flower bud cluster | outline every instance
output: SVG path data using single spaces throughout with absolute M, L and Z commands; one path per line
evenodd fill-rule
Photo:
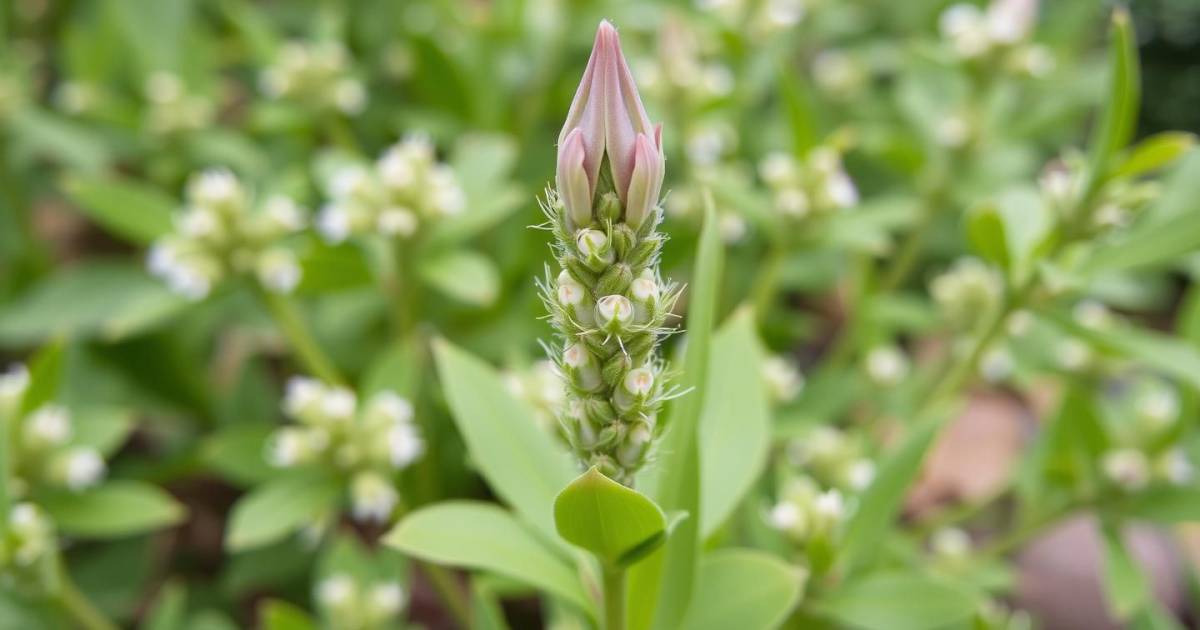
M 781 152 L 772 153 L 762 160 L 759 166 L 759 174 L 770 190 L 776 211 L 790 220 L 800 220 L 850 208 L 858 204 L 859 198 L 856 186 L 843 168 L 840 152 L 833 147 L 823 146 L 812 150 L 803 161 L 799 161 L 790 154 Z
M 466 207 L 466 195 L 450 165 L 437 162 L 434 147 L 426 136 L 412 135 L 386 150 L 373 166 L 358 164 L 344 166 L 336 170 L 325 184 L 330 200 L 321 210 L 316 221 L 316 228 L 327 241 L 336 244 L 356 235 L 377 234 L 395 238 L 413 237 L 425 225 L 444 217 L 460 214 Z
M 262 71 L 259 78 L 260 90 L 269 97 L 287 99 L 322 109 L 330 108 L 349 115 L 359 114 L 367 104 L 367 90 L 362 81 L 354 76 L 350 55 L 341 43 L 330 41 L 311 43 L 293 41 L 283 46 L 273 64 Z
M 524 401 L 533 409 L 538 425 L 549 432 L 558 433 L 557 417 L 566 402 L 566 394 L 562 377 L 554 363 L 549 360 L 541 360 L 524 370 L 510 370 L 505 373 L 505 383 L 510 392 L 517 398 Z
M 1136 391 L 1132 397 L 1132 421 L 1118 427 L 1114 434 L 1114 444 L 1101 458 L 1100 467 L 1105 477 L 1116 486 L 1127 492 L 1135 492 L 1153 483 L 1183 486 L 1192 483 L 1195 477 L 1195 467 L 1184 449 L 1178 444 L 1176 426 L 1180 419 L 1181 404 L 1175 389 L 1161 383 L 1153 383 Z
M 0 376 L 0 426 L 6 430 L 10 439 L 8 458 L 10 491 L 13 496 L 25 496 L 35 487 L 46 486 L 81 491 L 98 483 L 106 474 L 106 467 L 102 454 L 93 447 L 73 442 L 74 428 L 69 411 L 64 407 L 53 404 L 44 405 L 26 414 L 19 414 L 20 402 L 29 383 L 28 371 L 22 366 L 15 366 Z
M 290 293 L 301 280 L 301 269 L 294 253 L 283 244 L 284 239 L 302 230 L 306 223 L 305 212 L 288 197 L 276 195 L 265 198 L 257 209 L 252 209 L 250 196 L 236 176 L 226 170 L 208 170 L 192 176 L 187 186 L 185 207 L 175 218 L 175 231 L 155 242 L 148 255 L 147 266 L 153 274 L 163 279 L 173 291 L 193 300 L 204 299 L 221 282 L 236 275 L 252 274 L 264 288 L 277 293 Z
M 1124 178 L 1117 178 L 1106 183 L 1095 196 L 1086 221 L 1080 221 L 1081 238 L 1093 237 L 1111 230 L 1128 226 L 1138 214 L 1160 195 L 1161 186 L 1158 182 Z M 1086 179 L 1086 164 L 1080 155 L 1069 155 L 1065 158 L 1052 161 L 1043 168 L 1039 181 L 1042 196 L 1049 208 L 1065 220 L 1075 219 L 1072 213 L 1080 212 L 1080 199 Z
M 856 55 L 837 49 L 828 49 L 819 53 L 812 61 L 812 74 L 817 86 L 827 95 L 841 101 L 847 101 L 861 94 L 868 84 L 870 77 L 870 70 L 866 63 Z
M 948 270 L 935 278 L 930 285 L 930 292 L 945 319 L 953 325 L 964 330 L 969 330 L 988 317 L 1000 305 L 1004 289 L 1004 280 L 1000 274 L 977 258 L 962 258 Z
M 319 581 L 313 595 L 329 623 L 329 627 L 338 630 L 368 630 L 377 628 L 390 627 L 389 622 L 394 622 L 407 605 L 408 596 L 401 584 L 394 581 L 380 581 L 365 583 L 346 573 L 334 573 Z
M 1038 0 L 993 0 L 985 11 L 972 4 L 963 3 L 952 5 L 941 14 L 939 28 L 942 35 L 957 58 L 970 61 L 989 59 L 1012 72 L 1037 77 L 1045 76 L 1054 69 L 1054 58 L 1047 48 L 1029 41 L 1037 20 Z
M 864 455 L 861 443 L 834 427 L 822 425 L 814 428 L 806 435 L 792 441 L 788 446 L 788 456 L 791 463 L 826 486 L 854 493 L 864 490 L 874 479 L 876 467 L 873 461 Z
M 765 360 L 761 369 L 763 378 L 767 385 L 770 396 L 778 403 L 784 403 L 794 400 L 801 392 L 805 384 L 805 379 L 793 361 L 787 357 L 779 356 L 772 356 Z
M 9 511 L 0 541 L 0 575 L 26 573 L 34 571 L 34 567 L 49 559 L 56 548 L 56 539 L 52 521 L 34 503 L 20 502 L 13 505 Z
M 864 359 L 863 367 L 869 379 L 875 384 L 881 387 L 892 387 L 898 385 L 908 376 L 910 368 L 910 362 L 906 354 L 898 347 L 894 345 L 879 345 L 868 351 Z
M 656 58 L 643 60 L 635 65 L 638 83 L 648 93 L 655 97 L 671 101 L 682 100 L 700 105 L 729 96 L 735 85 L 735 78 L 729 67 L 720 63 L 706 61 L 702 54 L 701 41 L 691 26 L 681 14 L 671 14 L 664 19 L 659 34 Z
M 678 221 L 686 221 L 696 226 L 701 223 L 705 201 L 699 186 L 685 184 L 678 188 L 673 188 L 669 197 L 665 200 L 664 209 L 667 215 Z M 744 240 L 749 229 L 745 218 L 734 209 L 725 207 L 718 202 L 716 206 L 716 212 L 719 230 L 723 242 L 732 245 Z M 709 174 L 725 167 L 719 165 L 710 167 L 702 167 L 695 169 L 696 181 L 703 183 Z
M 170 134 L 205 129 L 212 123 L 217 111 L 212 101 L 204 96 L 190 92 L 181 78 L 175 74 L 163 71 L 157 71 L 148 76 L 143 87 L 143 91 L 148 108 L 145 117 L 146 124 L 150 132 L 158 134 Z M 81 86 L 70 92 L 64 92 L 63 97 L 74 97 L 63 104 L 75 107 L 85 105 L 87 101 L 95 99 L 96 95 L 83 92 Z
M 779 496 L 778 500 L 770 509 L 767 515 L 767 521 L 770 526 L 784 534 L 794 543 L 803 546 L 820 542 L 827 544 L 835 542 L 848 515 L 845 496 L 837 489 L 822 490 L 812 478 L 801 476 L 787 481 Z
M 826 0 L 766 0 L 762 2 L 752 2 L 745 0 L 698 0 L 697 5 L 700 9 L 714 14 L 729 27 L 740 29 L 745 28 L 755 37 L 762 37 L 784 32 L 799 25 L 811 11 L 819 7 Z
M 413 420 L 413 408 L 410 402 L 392 391 L 380 391 L 360 405 L 356 394 L 345 387 L 329 385 L 307 377 L 294 377 L 288 383 L 283 406 L 285 414 L 297 422 L 275 432 L 268 444 L 267 459 L 272 465 L 283 468 L 320 466 L 333 469 L 349 477 L 353 516 L 359 521 L 384 523 L 388 521 L 401 498 L 393 482 L 396 472 L 408 467 L 424 453 L 425 444 Z
M 658 204 L 663 175 L 661 128 L 650 125 L 620 48 L 615 29 L 605 21 L 599 28 L 593 53 L 560 137 L 556 191 L 550 191 L 543 207 L 555 238 L 554 249 L 561 272 L 541 283 L 542 296 L 561 339 L 551 353 L 566 382 L 568 395 L 560 419 L 575 454 L 586 467 L 594 466 L 611 478 L 628 485 L 651 454 L 653 440 L 659 434 L 658 412 L 665 393 L 662 366 L 655 353 L 678 292 L 659 278 L 658 259 L 664 237 L 656 230 L 663 214 Z

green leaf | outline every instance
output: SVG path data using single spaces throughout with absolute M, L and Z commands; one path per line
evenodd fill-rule
M 172 213 L 178 203 L 173 197 L 144 183 L 110 176 L 92 176 L 76 175 L 66 179 L 62 187 L 71 200 L 86 214 L 110 232 L 138 245 L 145 245 L 172 231 Z
M 240 485 L 249 486 L 266 481 L 280 475 L 280 471 L 269 464 L 264 457 L 268 441 L 275 429 L 273 425 L 263 424 L 240 424 L 224 427 L 205 438 L 201 446 L 201 458 L 211 469 L 231 481 Z
M 1184 256 L 1200 250 L 1200 213 L 1185 212 L 1172 214 L 1159 220 L 1136 225 L 1128 231 L 1118 235 L 1112 241 L 1098 244 L 1081 264 L 1079 270 L 1082 274 L 1094 274 L 1136 269 L 1161 267 L 1175 262 Z M 1168 195 L 1173 187 L 1184 185 L 1193 186 L 1194 182 L 1187 184 L 1172 178 Z M 1200 161 L 1195 161 L 1195 165 L 1200 167 Z
M 1134 134 L 1140 103 L 1140 74 L 1136 39 L 1128 11 L 1122 7 L 1113 11 L 1109 47 L 1109 77 L 1108 90 L 1098 125 L 1094 128 L 1089 147 L 1089 161 L 1092 183 L 1091 188 L 1103 182 L 1103 177 L 1109 170 L 1109 166 L 1114 156 L 1126 146 Z
M 494 263 L 485 256 L 470 251 L 456 251 L 423 260 L 420 267 L 421 277 L 432 286 L 447 296 L 475 306 L 489 306 L 494 303 L 499 293 L 499 275 Z
M 152 607 L 140 626 L 141 630 L 178 630 L 184 627 L 187 604 L 187 591 L 183 584 L 172 581 L 164 584 L 159 590 Z
M 491 504 L 471 501 L 446 501 L 414 512 L 406 517 L 383 538 L 385 543 L 409 555 L 436 563 L 496 573 L 531 585 L 569 601 L 586 610 L 592 606 L 583 590 L 575 570 L 527 527 L 503 509 Z
M 29 370 L 30 382 L 22 398 L 19 410 L 19 415 L 24 415 L 57 399 L 65 373 L 66 347 L 64 342 L 57 340 L 41 348 L 30 361 Z
M 743 630 L 764 630 L 778 628 L 800 599 L 804 581 L 804 571 L 763 552 L 737 549 L 724 549 L 707 554 L 700 560 L 698 578 L 691 606 L 681 626 L 685 630 L 721 630 L 732 628 Z
M 1130 496 L 1118 502 L 1109 511 L 1123 518 L 1150 521 L 1162 524 L 1193 523 L 1200 522 L 1200 487 L 1193 485 L 1184 486 L 1160 486 L 1151 488 Z
M 1005 230 L 1004 222 L 1000 215 L 998 207 L 992 204 L 987 204 L 976 207 L 968 215 L 966 221 L 967 237 L 974 251 L 982 258 L 1006 270 L 1010 268 L 1011 264 Z
M 512 396 L 495 370 L 479 359 L 441 339 L 433 342 L 438 373 L 456 425 L 466 444 L 472 460 L 488 482 L 493 491 L 548 538 L 556 538 L 552 507 L 557 493 L 575 477 L 574 467 L 560 448 L 552 442 L 550 436 L 536 425 L 533 411 Z
M 49 160 L 82 172 L 93 173 L 103 171 L 113 157 L 109 148 L 102 137 L 92 128 L 84 124 L 35 107 L 25 107 L 17 110 L 8 122 L 12 138 L 13 154 L 27 160 Z
M 372 281 L 372 274 L 361 249 L 350 243 L 335 245 L 329 245 L 316 238 L 305 244 L 299 257 L 302 274 L 297 293 L 305 295 L 343 291 L 370 285 Z
M 1120 355 L 1179 380 L 1194 388 L 1200 389 L 1200 351 L 1185 343 L 1181 343 L 1172 336 L 1127 325 L 1114 324 L 1098 330 L 1083 326 L 1070 317 L 1052 314 L 1048 317 L 1057 325 L 1084 339 L 1096 348 Z
M 109 341 L 117 341 L 147 330 L 185 309 L 188 303 L 138 267 L 127 263 L 93 261 L 63 270 L 43 280 L 10 303 L 0 307 L 0 345 L 23 345 L 40 342 L 58 335 L 81 337 L 97 336 Z
M 979 595 L 953 583 L 922 574 L 891 571 L 872 575 L 844 584 L 813 605 L 814 610 L 844 625 L 862 630 L 928 630 L 953 626 L 966 620 L 977 610 L 980 603 Z
M 465 136 L 459 141 L 454 153 L 452 164 L 467 197 L 467 209 L 462 213 L 439 221 L 430 234 L 429 241 L 434 247 L 441 248 L 464 242 L 502 221 L 529 202 L 525 192 L 506 179 L 516 162 L 518 146 L 512 138 L 503 135 L 473 134 Z
M 857 568 L 876 556 L 879 548 L 893 524 L 909 487 L 920 470 L 924 456 L 942 425 L 942 417 L 932 415 L 921 424 L 914 427 L 899 448 L 883 461 L 872 483 L 862 494 L 859 506 L 847 523 L 842 547 L 843 559 L 849 568 Z
M 1119 528 L 1109 524 L 1102 526 L 1102 534 L 1104 565 L 1104 582 L 1106 597 L 1110 610 L 1116 619 L 1127 622 L 1137 613 L 1145 608 L 1150 602 L 1152 595 L 1146 579 L 1123 543 Z
M 573 481 L 557 496 L 554 506 L 554 515 L 558 533 L 567 541 L 593 553 L 605 563 L 612 566 L 629 566 L 655 549 L 664 541 L 666 521 L 663 511 L 649 498 L 608 478 L 593 467 Z
M 654 495 L 664 511 L 701 514 L 699 445 L 697 435 L 705 394 L 702 389 L 706 383 L 721 275 L 723 251 L 716 214 L 711 195 L 705 193 L 705 224 L 701 233 L 688 303 L 686 350 L 679 384 L 687 394 L 674 401 L 669 411 L 658 467 L 661 472 Z M 698 518 L 687 518 L 678 524 L 665 544 L 646 561 L 635 566 L 629 573 L 629 624 L 635 630 L 643 630 L 653 624 L 658 628 L 677 628 L 687 609 L 695 583 L 695 569 L 700 546 L 700 524 Z
M 109 456 L 122 446 L 134 427 L 132 413 L 126 409 L 90 407 L 71 411 L 73 440 L 75 444 L 94 448 L 104 456 Z
M 259 608 L 259 617 L 262 630 L 318 630 L 318 624 L 302 609 L 285 601 L 272 599 L 262 603 Z
M 171 526 L 184 520 L 186 513 L 185 507 L 157 486 L 138 481 L 116 480 L 82 492 L 56 491 L 39 498 L 39 503 L 53 519 L 60 531 L 66 534 L 90 538 L 114 538 L 143 533 Z
M 275 542 L 309 524 L 331 509 L 335 509 L 342 487 L 336 479 L 318 474 L 290 474 L 265 484 L 239 499 L 233 508 L 225 538 L 225 547 L 232 552 L 243 551 Z
M 1163 132 L 1147 138 L 1131 149 L 1114 169 L 1112 176 L 1116 178 L 1133 178 L 1168 167 L 1192 150 L 1196 143 L 1196 135 L 1185 132 Z
M 726 520 L 764 470 L 769 449 L 770 407 L 766 386 L 762 376 L 762 354 L 757 336 L 753 310 L 742 308 L 714 336 L 700 425 L 701 501 L 701 535 L 707 539 Z

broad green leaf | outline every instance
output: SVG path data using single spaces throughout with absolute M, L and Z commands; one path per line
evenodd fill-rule
M 1127 622 L 1136 614 L 1148 605 L 1152 597 L 1150 588 L 1144 576 L 1125 546 L 1118 526 L 1106 524 L 1102 528 L 1102 535 L 1104 566 L 1104 583 L 1106 598 L 1111 612 L 1116 619 Z
M 704 402 L 711 343 L 719 291 L 723 252 L 718 223 L 711 195 L 705 194 L 705 224 L 701 233 L 690 292 L 686 322 L 687 342 L 679 385 L 688 393 L 675 401 L 670 408 L 658 466 L 660 473 L 654 495 L 661 508 L 668 512 L 685 512 L 690 515 L 701 514 L 699 445 L 697 433 Z M 677 628 L 685 613 L 694 588 L 696 563 L 700 546 L 700 527 L 699 518 L 685 518 L 678 524 L 664 546 L 630 571 L 628 618 L 631 629 L 643 630 L 653 624 L 658 628 Z
M 1179 380 L 1194 388 L 1200 389 L 1200 352 L 1195 348 L 1168 335 L 1127 325 L 1116 324 L 1097 330 L 1083 326 L 1069 317 L 1051 315 L 1050 319 L 1061 327 L 1084 339 L 1097 348 L 1120 355 Z
M 1113 11 L 1109 45 L 1109 76 L 1108 89 L 1098 124 L 1094 129 L 1090 140 L 1089 157 L 1091 188 L 1101 183 L 1115 155 L 1127 145 L 1134 133 L 1140 105 L 1140 74 L 1136 38 L 1128 11 L 1122 7 Z
M 1200 522 L 1200 488 L 1193 484 L 1182 486 L 1159 486 L 1139 492 L 1115 503 L 1110 511 L 1122 518 L 1150 521 L 1161 524 L 1192 523 Z
M 492 504 L 469 501 L 446 501 L 417 511 L 404 518 L 384 539 L 385 543 L 409 555 L 440 564 L 492 572 L 529 584 L 587 609 L 591 607 L 573 567 L 538 538 L 536 534 L 506 511 Z
M 185 586 L 178 582 L 171 581 L 166 583 L 161 587 L 149 612 L 143 620 L 140 626 L 141 630 L 178 630 L 184 627 L 187 609 L 187 592 Z
M 985 204 L 975 208 L 966 216 L 966 230 L 968 239 L 975 252 L 984 259 L 1006 270 L 1010 268 L 1011 264 L 1005 230 L 1004 222 L 1000 215 L 998 207 L 992 204 Z
M 171 526 L 185 520 L 186 509 L 166 492 L 156 486 L 138 481 L 115 480 L 81 492 L 58 491 L 39 497 L 39 503 L 53 519 L 59 530 L 66 534 L 89 538 L 114 538 L 143 533 Z
M 1133 147 L 1114 169 L 1113 177 L 1136 177 L 1168 167 L 1192 150 L 1196 143 L 1196 135 L 1185 132 L 1163 132 L 1149 137 Z
M 262 630 L 318 630 L 318 624 L 302 609 L 286 601 L 272 599 L 264 601 L 259 607 L 259 617 Z
M 652 551 L 664 541 L 666 521 L 662 510 L 647 497 L 608 478 L 593 467 L 569 484 L 557 497 L 554 506 L 555 520 L 558 532 L 567 541 L 591 552 L 607 564 L 614 566 L 628 566 Z
M 512 138 L 500 135 L 472 134 L 462 138 L 455 149 L 452 164 L 467 197 L 467 207 L 462 214 L 446 218 L 434 227 L 429 237 L 430 243 L 439 248 L 463 242 L 504 220 L 518 209 L 530 203 L 525 192 L 506 180 L 516 161 L 518 147 Z
M 178 203 L 173 197 L 144 183 L 115 177 L 75 175 L 65 180 L 63 189 L 71 200 L 86 214 L 110 232 L 138 245 L 145 245 L 172 231 L 172 214 Z
M 110 149 L 96 130 L 80 122 L 63 117 L 36 107 L 25 107 L 17 110 L 8 121 L 8 129 L 11 135 L 13 154 L 20 157 L 22 161 L 48 160 L 82 172 L 93 173 L 103 171 L 113 157 Z
M 110 455 L 120 448 L 134 428 L 132 413 L 124 409 L 91 407 L 71 411 L 73 442 L 79 445 L 90 446 L 105 456 Z
M 433 343 L 438 373 L 455 422 L 473 461 L 496 494 L 550 539 L 556 538 L 552 507 L 556 496 L 576 475 L 568 458 L 535 423 L 533 411 L 511 395 L 496 370 L 479 359 L 443 340 L 437 340 Z
M 425 281 L 445 295 L 468 304 L 479 306 L 489 306 L 494 303 L 499 293 L 499 275 L 494 263 L 485 256 L 464 250 L 444 254 L 423 260 L 420 267 L 420 274 Z
M 12 302 L 0 308 L 0 345 L 22 345 L 40 342 L 58 335 L 85 337 L 97 336 L 110 341 L 116 341 L 146 330 L 183 310 L 189 304 L 137 266 L 119 262 L 93 261 L 64 270 L 43 280 Z
M 721 630 L 732 628 L 743 630 L 765 630 L 778 628 L 799 600 L 805 579 L 803 569 L 791 566 L 765 552 L 737 549 L 725 549 L 706 554 L 699 563 L 697 584 L 692 603 L 681 626 L 685 630 Z
M 28 366 L 30 381 L 19 406 L 19 414 L 24 415 L 57 399 L 65 373 L 66 357 L 66 347 L 64 341 L 56 340 L 40 349 L 34 356 Z
M 204 439 L 201 445 L 201 458 L 212 470 L 236 484 L 244 486 L 250 486 L 264 482 L 281 474 L 279 470 L 271 466 L 264 457 L 269 438 L 276 428 L 263 422 L 254 424 L 239 424 L 221 428 Z
M 1200 250 L 1200 213 L 1186 212 L 1173 214 L 1162 219 L 1135 226 L 1126 233 L 1116 236 L 1112 241 L 1098 244 L 1080 266 L 1081 273 L 1090 274 L 1166 266 L 1177 261 L 1182 257 Z M 1173 179 L 1171 185 L 1182 185 Z
M 314 294 L 348 290 L 372 284 L 372 274 L 361 249 L 352 244 L 328 245 L 316 238 L 306 243 L 299 257 L 300 264 L 302 271 L 301 282 L 297 290 L 297 294 Z
M 895 520 L 908 489 L 920 470 L 923 458 L 942 425 L 941 416 L 932 416 L 913 428 L 900 446 L 884 459 L 871 485 L 863 492 L 858 507 L 847 523 L 842 548 L 843 558 L 848 567 L 852 569 L 867 563 L 874 557 Z
M 314 474 L 290 474 L 267 483 L 239 499 L 233 508 L 225 538 L 225 547 L 232 552 L 243 551 L 275 542 L 311 523 L 328 511 L 336 509 L 341 487 L 337 480 L 327 476 Z
M 706 538 L 724 523 L 764 469 L 769 448 L 770 414 L 768 394 L 762 375 L 762 354 L 756 332 L 754 312 L 747 308 L 738 311 L 714 336 L 700 425 L 701 501 L 701 535 Z
M 894 571 L 874 574 L 843 584 L 812 605 L 814 610 L 848 627 L 863 630 L 929 630 L 954 626 L 965 621 L 977 610 L 981 600 L 980 596 L 959 584 L 920 574 Z

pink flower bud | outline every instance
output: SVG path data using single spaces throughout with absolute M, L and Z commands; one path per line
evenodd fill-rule
M 636 139 L 633 170 L 626 200 L 626 223 L 636 230 L 651 213 L 659 198 L 664 175 L 664 159 L 661 149 L 661 143 L 639 133 Z M 661 125 L 655 131 L 656 139 L 661 133 Z
M 637 165 L 638 137 L 644 136 L 661 160 L 661 132 L 652 125 L 646 113 L 627 63 L 622 54 L 616 30 L 609 22 L 603 20 L 598 29 L 592 53 L 560 134 L 557 182 L 560 193 L 569 210 L 584 196 L 577 190 L 577 171 L 582 153 L 582 169 L 587 178 L 589 203 L 594 194 L 603 157 L 607 153 L 617 194 L 622 202 L 628 203 L 631 183 Z M 650 175 L 655 171 L 648 165 Z
M 582 128 L 575 128 L 568 135 L 559 149 L 556 176 L 556 184 L 561 199 L 574 226 L 586 226 L 591 223 L 594 188 L 591 184 L 584 166 L 585 156 Z

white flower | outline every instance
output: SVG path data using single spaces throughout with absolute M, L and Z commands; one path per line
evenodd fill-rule
M 837 489 L 830 489 L 818 495 L 813 503 L 813 512 L 817 521 L 831 526 L 840 522 L 845 514 L 845 508 L 843 496 Z
M 1162 454 L 1156 462 L 1157 471 L 1168 483 L 1181 486 L 1191 483 L 1195 476 L 1195 468 L 1183 450 L 1175 446 Z
M 283 408 L 288 415 L 295 417 L 303 416 L 319 408 L 325 396 L 326 386 L 317 379 L 300 376 L 293 376 L 286 383 Z
M 1178 416 L 1180 407 L 1178 396 L 1172 389 L 1162 386 L 1153 389 L 1141 395 L 1137 402 L 1137 416 L 1144 426 L 1152 431 L 1158 431 L 1172 424 Z
M 767 0 L 765 8 L 766 16 L 771 25 L 781 28 L 793 26 L 799 23 L 803 18 L 806 12 L 806 0 Z
M 106 469 L 105 463 L 100 454 L 94 449 L 86 447 L 79 447 L 67 452 L 64 464 L 64 481 L 71 490 L 78 491 L 94 485 L 99 482 L 105 473 Z
M 783 214 L 797 218 L 801 218 L 808 214 L 810 207 L 807 195 L 800 188 L 785 188 L 777 192 L 775 196 L 775 204 Z
M 764 182 L 770 185 L 778 185 L 784 183 L 796 175 L 797 165 L 795 159 L 789 154 L 781 152 L 774 152 L 767 155 L 761 162 L 759 166 L 759 172 Z
M 835 208 L 843 209 L 855 206 L 858 202 L 859 198 L 857 190 L 852 180 L 844 171 L 839 170 L 828 175 L 825 181 L 825 195 Z
M 303 213 L 295 201 L 285 195 L 271 195 L 264 204 L 264 214 L 272 226 L 284 233 L 293 232 L 303 229 L 305 222 Z
M 1102 467 L 1107 477 L 1113 482 L 1125 490 L 1134 491 L 1141 489 L 1150 481 L 1150 467 L 1145 454 L 1138 450 L 1129 448 L 1123 448 L 1107 452 L 1102 459 Z
M 369 592 L 368 600 L 371 611 L 377 618 L 387 618 L 397 615 L 402 609 L 406 601 L 406 594 L 402 586 L 398 582 L 390 581 L 374 585 Z
M 623 381 L 624 388 L 631 394 L 635 396 L 642 397 L 649 395 L 654 385 L 654 373 L 649 367 L 643 367 L 631 370 L 627 373 Z
M 813 59 L 812 70 L 814 78 L 819 86 L 827 92 L 837 95 L 845 95 L 854 92 L 861 84 L 863 77 L 861 69 L 851 56 L 841 51 L 835 50 L 828 50 L 820 53 Z
M 871 349 L 866 358 L 866 371 L 872 381 L 880 385 L 889 386 L 898 384 L 907 374 L 909 367 L 907 358 L 900 350 L 893 346 L 882 346 Z
M 387 443 L 390 462 L 396 469 L 403 469 L 419 458 L 424 453 L 425 444 L 417 428 L 410 423 L 402 423 L 390 429 L 387 435 Z
M 333 89 L 333 100 L 337 108 L 346 114 L 352 115 L 360 113 L 366 108 L 367 94 L 365 88 L 361 82 L 355 79 L 342 79 L 336 83 Z
M 238 202 L 243 198 L 244 192 L 236 176 L 227 169 L 210 169 L 193 176 L 188 183 L 188 196 L 197 206 L 218 207 L 227 206 Z
M 354 392 L 344 387 L 334 387 L 326 390 L 321 403 L 321 411 L 328 420 L 341 423 L 348 422 L 353 419 L 357 405 L 357 398 Z
M 56 405 L 48 405 L 40 408 L 32 413 L 27 419 L 25 425 L 25 438 L 34 448 L 64 444 L 71 436 L 71 422 L 67 410 L 63 407 Z
M 1083 327 L 1094 330 L 1099 330 L 1104 328 L 1110 324 L 1112 320 L 1112 315 L 1108 308 L 1102 303 L 1095 300 L 1089 299 L 1078 302 L 1073 309 L 1073 318 Z
M 383 235 L 405 237 L 412 236 L 418 228 L 418 220 L 416 214 L 406 208 L 393 206 L 385 208 L 380 212 L 377 221 L 377 227 Z
M 609 295 L 598 299 L 596 308 L 598 317 L 601 322 L 606 325 L 612 322 L 616 322 L 622 324 L 629 322 L 633 315 L 634 310 L 632 304 L 629 299 L 622 295 Z
M 940 119 L 937 123 L 935 129 L 935 138 L 939 145 L 951 148 L 959 148 L 965 146 L 971 136 L 971 125 L 964 115 L 957 114 L 950 114 Z
M 856 491 L 860 491 L 864 490 L 873 482 L 876 472 L 875 464 L 871 460 L 865 459 L 860 459 L 853 462 L 850 466 L 846 474 L 846 479 L 850 488 Z
M 5 414 L 16 408 L 23 397 L 30 381 L 29 373 L 26 367 L 20 364 L 13 364 L 4 372 L 0 374 L 0 415 Z
M 341 199 L 364 196 L 369 193 L 371 183 L 369 174 L 362 166 L 347 166 L 337 169 L 332 175 L 329 182 L 329 192 L 333 197 Z
M 372 396 L 368 403 L 368 412 L 371 416 L 383 418 L 388 424 L 408 423 L 414 418 L 414 409 L 411 402 L 393 391 L 386 390 L 379 392 Z
M 176 228 L 181 234 L 190 238 L 201 239 L 219 236 L 222 228 L 220 219 L 213 210 L 205 206 L 196 206 L 188 209 L 175 217 Z
M 364 472 L 355 476 L 351 484 L 352 508 L 352 513 L 355 519 L 362 522 L 386 523 L 390 517 L 399 501 L 399 495 L 395 489 L 389 481 L 376 473 Z
M 1056 349 L 1056 358 L 1059 365 L 1069 371 L 1075 371 L 1083 369 L 1091 362 L 1093 355 L 1091 349 L 1087 344 L 1077 339 L 1070 338 L 1060 341 Z
M 1015 367 L 1015 362 L 1011 353 L 1003 347 L 990 348 L 982 357 L 979 370 L 984 379 L 992 383 L 1000 382 L 1008 378 L 1012 373 Z
M 171 103 L 177 101 L 183 96 L 184 90 L 183 83 L 177 75 L 163 71 L 156 71 L 149 75 L 145 81 L 144 90 L 146 97 L 151 101 L 162 104 Z
M 352 604 L 357 597 L 357 586 L 354 581 L 348 574 L 338 573 L 329 576 L 319 582 L 316 591 L 316 598 L 321 605 L 330 609 L 338 609 L 347 607 Z
M 968 534 L 960 528 L 952 527 L 945 527 L 936 531 L 932 537 L 930 546 L 934 553 L 943 558 L 951 560 L 959 560 L 965 558 L 971 549 L 971 540 Z
M 773 528 L 782 531 L 792 531 L 797 529 L 803 521 L 804 515 L 795 503 L 788 501 L 783 501 L 773 506 L 769 513 L 768 518 L 769 522 Z
M 992 40 L 998 43 L 1010 45 L 1018 42 L 1029 36 L 1037 16 L 1038 0 L 994 0 L 986 13 L 986 20 L 987 30 Z
M 939 27 L 943 37 L 950 40 L 956 52 L 964 58 L 972 58 L 981 55 L 990 48 L 991 43 L 984 14 L 978 7 L 968 4 L 956 4 L 945 10 L 942 14 L 939 21 Z
M 350 215 L 342 205 L 334 203 L 330 203 L 321 208 L 316 220 L 316 229 L 326 241 L 332 244 L 337 244 L 343 242 L 351 235 L 351 224 Z
M 794 364 L 783 357 L 773 356 L 765 360 L 762 365 L 762 375 L 772 395 L 776 400 L 785 401 L 791 400 L 798 396 L 804 385 L 804 379 Z
M 719 229 L 723 242 L 730 244 L 740 242 L 745 236 L 747 232 L 747 225 L 745 220 L 741 216 L 731 212 L 725 212 L 720 215 L 719 220 Z
M 274 293 L 285 294 L 291 293 L 300 283 L 302 271 L 294 255 L 288 250 L 275 248 L 267 251 L 260 255 L 256 267 L 257 275 L 261 284 L 266 288 Z
M 1019 337 L 1023 336 L 1029 332 L 1033 325 L 1034 319 L 1032 315 L 1029 311 L 1022 309 L 1014 312 L 1009 316 L 1006 325 L 1006 330 L 1008 334 L 1014 337 Z
M 557 279 L 557 297 L 559 304 L 565 307 L 577 305 L 581 303 L 585 295 L 584 287 L 573 278 L 568 271 L 564 269 L 560 273 Z

